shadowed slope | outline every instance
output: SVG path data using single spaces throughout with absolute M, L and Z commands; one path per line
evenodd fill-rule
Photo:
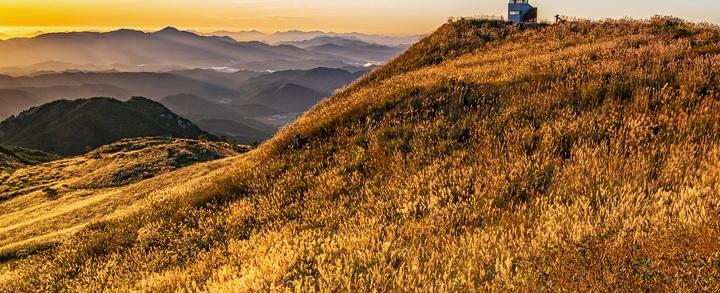
M 30 165 L 34 165 L 59 159 L 58 156 L 46 153 L 41 151 L 25 149 L 20 147 L 0 145 L 0 176 L 4 175 L 2 171 L 10 171 Z
M 125 102 L 109 98 L 98 98 L 74 100 L 75 101 L 60 100 L 30 109 L 0 123 L 0 142 L 49 152 L 62 155 L 77 155 L 105 144 L 127 138 L 150 136 L 162 136 L 192 138 L 208 134 L 189 121 L 175 114 L 159 103 L 140 97 L 134 97 Z
M 144 185 L 134 192 L 154 195 L 123 215 L 88 226 L 56 248 L 0 268 L 2 289 L 140 290 L 157 291 L 185 288 L 215 291 L 277 290 L 368 291 L 419 290 L 436 291 L 529 290 L 719 290 L 720 188 L 720 122 L 720 55 L 709 49 L 720 46 L 720 28 L 689 24 L 668 17 L 647 21 L 570 22 L 553 26 L 533 26 L 522 29 L 497 21 L 460 20 L 446 25 L 391 63 L 325 101 L 262 146 L 213 172 L 170 184 Z

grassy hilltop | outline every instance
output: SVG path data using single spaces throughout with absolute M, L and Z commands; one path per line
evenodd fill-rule
M 139 186 L 133 183 L 145 180 L 143 186 L 153 186 L 164 182 L 186 180 L 190 176 L 200 173 L 203 169 L 189 169 L 190 175 L 178 170 L 169 177 L 160 176 L 171 171 L 198 163 L 234 156 L 247 151 L 246 147 L 232 145 L 227 143 L 150 137 L 123 140 L 101 147 L 83 156 L 62 159 L 40 165 L 26 166 L 0 176 L 0 262 L 48 248 L 64 236 L 74 233 L 93 221 L 109 216 L 130 206 L 141 198 L 135 197 L 142 194 L 135 191 Z M 216 167 L 223 162 L 213 162 L 203 168 Z
M 236 292 L 253 290 L 360 291 L 419 290 L 423 291 L 532 290 L 720 290 L 720 27 L 690 24 L 669 17 L 644 21 L 571 22 L 521 28 L 498 21 L 461 20 L 448 23 L 394 61 L 329 98 L 254 151 L 217 163 L 201 164 L 164 175 L 161 179 L 135 182 L 122 195 L 136 199 L 133 206 L 106 218 L 93 220 L 60 243 L 38 253 L 20 254 L 0 264 L 0 291 L 51 290 L 94 291 L 171 291 L 180 289 Z

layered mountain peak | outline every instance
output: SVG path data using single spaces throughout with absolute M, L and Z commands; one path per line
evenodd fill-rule
M 142 97 L 134 97 L 125 102 L 111 98 L 97 97 L 92 99 L 59 100 L 27 110 L 14 117 L 0 123 L 0 143 L 15 145 L 62 155 L 76 155 L 84 153 L 89 150 L 121 139 L 150 136 L 161 136 L 187 138 L 196 138 L 200 136 L 213 137 L 191 122 L 177 115 L 159 103 Z
M 156 32 L 156 33 L 163 34 L 168 34 L 179 33 L 182 31 L 174 27 L 170 26 L 167 27 L 163 28 L 163 29 Z
M 129 29 L 120 29 L 106 33 L 107 35 L 112 36 L 120 36 L 137 37 L 147 34 L 144 32 L 139 30 Z
M 200 68 L 223 67 L 264 71 L 265 70 L 306 69 L 321 66 L 343 67 L 352 63 L 348 58 L 293 48 L 270 46 L 263 43 L 239 43 L 227 37 L 201 36 L 197 34 L 172 27 L 168 27 L 153 33 L 129 30 L 120 30 L 112 32 L 81 32 L 48 34 L 32 38 L 8 40 L 0 42 L 0 55 L 4 56 L 0 61 L 0 67 L 24 67 L 41 62 L 57 60 L 73 64 L 95 64 L 102 67 L 111 67 L 110 64 L 121 64 L 152 68 L 151 65 L 171 65 L 183 68 Z

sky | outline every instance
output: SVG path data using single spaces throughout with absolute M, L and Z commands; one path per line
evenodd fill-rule
M 86 30 L 103 31 L 121 28 L 153 30 L 168 26 L 205 32 L 223 29 L 236 31 L 254 29 L 266 32 L 283 31 L 292 29 L 343 32 L 358 32 L 401 35 L 429 33 L 446 21 L 448 17 L 471 16 L 506 15 L 506 0 L 0 0 L 0 34 L 18 36 L 38 31 L 57 31 Z M 605 0 L 591 1 L 569 0 L 530 0 L 533 5 L 539 7 L 540 18 L 549 20 L 557 14 L 589 19 L 631 17 L 636 18 L 648 18 L 656 14 L 671 15 L 698 22 L 711 22 L 720 25 L 720 1 L 716 0 Z

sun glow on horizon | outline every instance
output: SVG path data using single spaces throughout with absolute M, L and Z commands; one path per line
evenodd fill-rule
M 341 0 L 158 0 L 151 1 L 131 0 L 3 0 L 0 5 L 0 38 L 31 36 L 38 32 L 89 31 L 107 31 L 124 28 L 152 31 L 168 26 L 174 26 L 182 29 L 204 32 L 220 30 L 257 30 L 268 33 L 291 30 L 316 30 L 336 32 L 357 32 L 400 35 L 424 34 L 432 31 L 451 16 L 502 15 L 506 13 L 506 0 L 447 0 L 442 2 L 434 0 L 367 0 L 363 1 Z M 630 2 L 619 0 L 608 0 L 600 2 L 584 2 L 568 0 L 530 0 L 540 8 L 540 18 L 549 20 L 556 14 L 585 18 L 627 17 L 646 18 L 656 14 L 673 15 L 693 21 L 720 23 L 720 1 L 700 0 L 690 2 L 675 0 L 641 1 Z

